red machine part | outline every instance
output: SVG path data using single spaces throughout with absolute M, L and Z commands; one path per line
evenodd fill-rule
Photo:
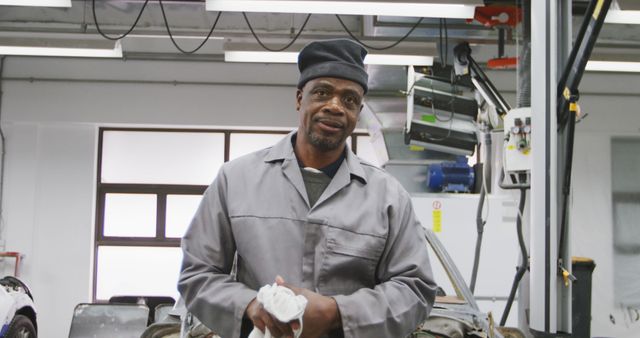
M 515 6 L 484 6 L 482 7 L 476 7 L 475 10 L 474 19 L 488 27 L 503 26 L 515 27 L 522 19 L 523 15 L 522 9 Z M 466 21 L 470 22 L 473 20 L 469 19 Z
M 501 58 L 491 59 L 487 61 L 487 68 L 492 69 L 513 69 L 517 68 L 518 58 L 516 57 L 509 57 L 505 58 Z

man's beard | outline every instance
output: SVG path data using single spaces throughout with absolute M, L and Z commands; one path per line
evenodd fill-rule
M 307 137 L 310 143 L 318 149 L 322 151 L 329 151 L 337 149 L 343 144 L 344 139 L 340 137 L 341 138 L 334 138 L 326 137 L 313 132 L 310 127 L 307 131 Z

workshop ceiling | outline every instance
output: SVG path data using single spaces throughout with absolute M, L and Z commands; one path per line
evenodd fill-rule
M 72 8 L 56 8 L 0 6 L 0 38 L 18 45 L 22 39 L 37 39 L 46 44 L 48 40 L 69 45 L 76 43 L 87 44 L 86 39 L 100 43 L 108 41 L 98 35 L 92 11 L 92 1 L 72 0 Z M 341 19 L 348 30 L 368 44 L 381 47 L 389 45 L 405 35 L 418 19 L 409 17 L 355 16 L 343 15 Z M 205 38 L 216 18 L 217 12 L 205 11 L 205 0 L 191 0 L 173 1 L 163 0 L 169 27 L 174 36 Z M 594 59 L 640 61 L 640 25 L 605 24 L 593 54 Z M 279 48 L 290 42 L 308 17 L 304 14 L 247 13 L 247 17 L 255 32 L 264 44 L 272 48 Z M 476 21 L 469 23 L 461 19 L 446 19 L 446 32 L 450 49 L 459 41 L 468 41 L 481 51 L 476 58 L 482 62 L 497 55 L 498 29 L 486 27 Z M 145 0 L 96 0 L 95 8 L 97 20 L 103 32 L 112 35 L 120 35 L 131 27 L 143 6 Z M 407 39 L 387 52 L 397 54 L 437 55 L 437 45 L 443 31 L 442 20 L 435 18 L 425 18 Z M 241 13 L 223 12 L 212 36 L 224 38 L 224 49 L 261 50 Z M 349 37 L 335 15 L 312 14 L 298 40 L 287 50 L 296 51 L 307 42 L 318 38 Z M 158 0 L 150 0 L 132 34 L 139 35 L 166 36 L 167 32 Z M 573 1 L 574 13 L 574 33 L 583 19 L 580 15 L 589 1 Z M 515 56 L 515 36 L 521 32 L 507 30 L 506 53 Z M 175 49 L 175 53 L 166 53 L 161 57 L 180 59 L 199 56 L 183 55 Z M 194 48 L 200 40 L 180 41 L 185 49 Z M 516 0 L 508 1 L 485 1 L 485 3 L 495 5 L 514 5 Z M 208 55 L 209 58 L 222 60 L 222 46 L 219 55 Z M 141 54 L 146 58 L 154 58 L 153 54 Z M 621 7 L 629 1 L 622 0 Z M 456 3 L 473 0 L 460 0 Z

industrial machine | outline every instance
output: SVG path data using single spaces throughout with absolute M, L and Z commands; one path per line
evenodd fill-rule
M 428 170 L 426 183 L 430 191 L 437 192 L 459 192 L 466 193 L 473 192 L 476 185 L 476 176 L 474 166 L 469 166 L 467 158 L 464 156 L 458 156 L 455 162 L 443 162 L 429 165 Z
M 429 149 L 451 154 L 468 156 L 473 154 L 478 142 L 475 121 L 478 111 L 478 107 L 474 98 L 469 96 L 471 88 L 456 84 L 427 73 L 416 72 L 414 67 L 408 67 L 407 82 L 407 114 L 404 135 L 405 144 L 415 145 Z M 427 67 L 426 71 L 431 71 Z

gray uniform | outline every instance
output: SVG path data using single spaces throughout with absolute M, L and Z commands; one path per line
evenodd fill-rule
M 273 283 L 278 274 L 287 282 L 335 298 L 341 315 L 345 337 L 378 338 L 401 338 L 411 333 L 418 323 L 425 319 L 433 304 L 436 286 L 433 280 L 423 232 L 415 216 L 408 193 L 385 172 L 360 160 L 349 149 L 338 171 L 316 203 L 310 208 L 302 177 L 291 141 L 292 133 L 273 147 L 243 157 L 225 164 L 208 190 L 182 242 L 184 258 L 178 287 L 190 311 L 223 338 L 239 338 L 244 311 L 260 286 Z M 231 274 L 237 251 L 236 276 Z

